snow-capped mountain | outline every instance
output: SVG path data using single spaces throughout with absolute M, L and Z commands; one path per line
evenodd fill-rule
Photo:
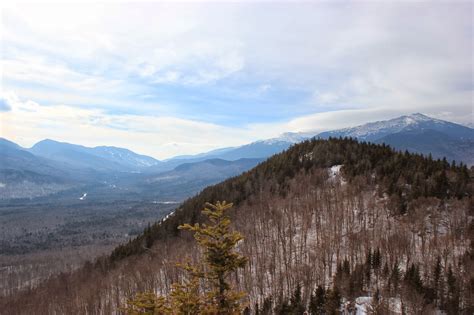
M 463 162 L 469 165 L 474 165 L 474 129 L 458 124 L 429 117 L 419 113 L 403 116 L 389 120 L 369 123 L 359 126 L 320 133 L 317 137 L 324 139 L 331 137 L 351 137 L 360 140 L 387 144 L 397 149 L 420 153 L 427 155 L 430 154 L 436 158 L 442 158 L 446 157 L 449 161 L 454 160 L 458 162 Z
M 275 143 L 283 142 L 290 143 L 294 144 L 305 140 L 314 136 L 316 134 L 313 132 L 287 132 L 282 134 L 278 137 L 266 140 L 262 140 L 263 142 L 268 144 Z
M 419 113 L 408 115 L 384 121 L 380 121 L 369 123 L 355 127 L 342 129 L 320 133 L 318 137 L 322 138 L 335 137 L 351 137 L 366 141 L 375 141 L 389 135 L 402 132 L 413 131 L 435 130 L 457 138 L 473 138 L 474 130 L 470 128 L 457 124 L 429 117 Z
M 283 151 L 292 145 L 310 138 L 315 137 L 326 139 L 330 137 L 349 137 L 356 138 L 362 141 L 369 141 L 379 143 L 385 143 L 398 149 L 427 154 L 431 153 L 436 158 L 446 157 L 450 160 L 462 161 L 468 164 L 474 164 L 474 148 L 474 129 L 454 123 L 434 118 L 418 113 L 383 121 L 372 122 L 359 126 L 319 133 L 315 132 L 287 132 L 275 138 L 256 141 L 239 147 L 223 148 L 200 154 L 183 157 L 178 157 L 170 159 L 163 164 L 155 166 L 166 171 L 169 166 L 176 166 L 187 161 L 201 161 L 206 159 L 215 158 L 230 160 L 237 160 L 243 158 L 265 158 Z

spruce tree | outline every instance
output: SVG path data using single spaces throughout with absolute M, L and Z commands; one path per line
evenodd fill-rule
M 127 300 L 127 306 L 123 309 L 127 314 L 134 315 L 144 315 L 167 314 L 171 314 L 171 308 L 167 304 L 166 298 L 157 296 L 154 292 L 145 292 L 143 293 L 139 293 L 132 299 Z
M 451 266 L 449 266 L 448 272 L 446 277 L 447 287 L 446 307 L 446 311 L 449 315 L 454 314 L 458 314 L 459 312 L 459 297 L 460 299 L 459 293 L 458 284 L 455 276 L 452 270 Z
M 397 261 L 394 265 L 390 278 L 390 282 L 392 289 L 393 289 L 392 294 L 396 295 L 399 293 L 399 289 L 401 277 L 401 272 Z
M 282 298 L 275 308 L 274 313 L 278 315 L 286 315 L 291 314 L 292 310 L 292 308 L 287 299 L 286 298 Z
M 433 279 L 432 288 L 433 286 L 434 299 L 436 300 L 437 304 L 439 304 L 441 297 L 442 293 L 441 280 L 441 276 L 442 269 L 441 260 L 440 256 L 438 256 L 433 270 Z
M 325 303 L 324 307 L 325 311 L 325 314 L 330 315 L 339 315 L 340 313 L 341 297 L 339 290 L 335 285 L 332 289 L 328 289 L 326 293 Z
M 311 294 L 309 308 L 310 314 L 315 315 L 323 314 L 324 310 L 325 300 L 325 292 L 324 288 L 320 285 L 319 285 L 316 290 L 314 294 Z
M 272 310 L 273 300 L 271 296 L 266 298 L 265 297 L 261 311 L 261 315 L 270 315 L 272 314 Z
M 232 289 L 228 277 L 238 269 L 244 267 L 248 259 L 235 251 L 236 246 L 244 237 L 238 232 L 231 230 L 230 226 L 231 222 L 225 211 L 232 207 L 232 203 L 218 202 L 215 205 L 208 203 L 202 213 L 207 216 L 211 224 L 198 224 L 192 225 L 186 224 L 179 226 L 179 229 L 193 231 L 195 240 L 203 250 L 204 261 L 196 266 L 188 263 L 178 265 L 185 270 L 188 276 L 183 282 L 174 284 L 170 296 L 158 296 L 153 293 L 140 293 L 134 299 L 128 300 L 124 311 L 129 314 L 164 315 L 191 315 L 198 314 L 227 315 L 242 314 L 245 308 L 241 301 L 245 294 Z
M 195 240 L 204 250 L 204 258 L 205 264 L 208 269 L 202 273 L 200 277 L 208 282 L 212 289 L 207 295 L 213 308 L 215 308 L 219 315 L 233 314 L 241 312 L 240 300 L 245 296 L 242 292 L 237 292 L 232 289 L 228 279 L 229 275 L 239 269 L 244 267 L 247 262 L 247 258 L 235 251 L 235 247 L 244 237 L 239 233 L 230 229 L 231 220 L 224 212 L 232 207 L 232 203 L 227 204 L 224 200 L 224 202 L 218 202 L 214 205 L 206 202 L 206 208 L 202 211 L 208 218 L 212 224 L 196 224 L 192 226 L 188 224 L 181 225 L 178 229 L 193 231 Z
M 298 283 L 296 288 L 290 300 L 290 304 L 292 309 L 291 314 L 297 315 L 301 315 L 305 311 L 305 307 L 303 304 L 301 293 L 301 285 Z

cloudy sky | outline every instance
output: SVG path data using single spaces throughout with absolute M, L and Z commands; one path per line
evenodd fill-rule
M 416 112 L 465 124 L 473 123 L 473 6 L 471 2 L 385 2 L 266 2 L 250 3 L 245 1 L 234 3 L 163 3 L 103 4 L 85 3 L 81 5 L 39 4 L 7 4 L 2 7 L 0 28 L 1 46 L 0 135 L 27 147 L 45 138 L 87 145 L 116 145 L 160 158 L 206 151 L 214 148 L 244 144 L 258 139 L 271 138 L 288 131 L 315 131 L 339 128 Z

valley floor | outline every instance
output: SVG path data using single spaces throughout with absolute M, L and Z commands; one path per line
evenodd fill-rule
M 54 202 L 37 204 L 29 203 L 0 206 L 0 296 L 11 295 L 21 289 L 32 288 L 50 276 L 73 270 L 82 265 L 87 261 L 92 261 L 100 255 L 108 254 L 115 247 L 142 232 L 146 227 L 171 211 L 177 205 L 166 203 L 144 203 L 132 201 L 123 201 L 95 203 L 81 202 L 72 203 Z

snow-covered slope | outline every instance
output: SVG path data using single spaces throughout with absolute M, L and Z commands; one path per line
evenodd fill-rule
M 91 153 L 97 156 L 102 157 L 133 168 L 135 167 L 139 168 L 152 166 L 158 164 L 159 161 L 151 157 L 145 155 L 141 155 L 127 149 L 110 146 L 100 146 L 92 148 Z
M 430 154 L 436 158 L 442 158 L 446 157 L 449 161 L 454 160 L 458 162 L 463 162 L 469 165 L 474 165 L 474 129 L 461 125 L 450 122 L 432 118 L 422 114 L 416 113 L 410 115 L 402 116 L 391 120 L 374 122 L 355 127 L 331 131 L 320 133 L 317 137 L 324 139 L 331 137 L 351 137 L 363 141 L 369 141 L 377 143 L 385 143 L 397 149 L 420 153 L 427 155 Z
M 445 133 L 449 136 L 457 138 L 463 138 L 474 139 L 474 130 L 468 127 L 446 121 L 435 119 L 419 113 L 414 114 L 408 115 L 384 121 L 378 121 L 354 127 L 320 133 L 318 137 L 322 138 L 335 137 L 351 137 L 367 141 L 375 141 L 389 135 L 402 132 L 413 131 L 433 130 Z

